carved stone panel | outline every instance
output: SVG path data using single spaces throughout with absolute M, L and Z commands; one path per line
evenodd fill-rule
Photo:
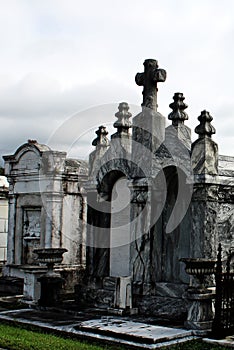
M 17 165 L 17 170 L 21 172 L 38 172 L 39 170 L 40 165 L 40 161 L 39 157 L 35 152 L 31 151 L 26 151 L 21 157 Z
M 41 224 L 41 209 L 39 208 L 24 208 L 23 213 L 23 256 L 22 263 L 25 264 L 36 264 L 35 257 L 34 253 L 33 252 L 34 249 L 39 248 L 40 244 Z

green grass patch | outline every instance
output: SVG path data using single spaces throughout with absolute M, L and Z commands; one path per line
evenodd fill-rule
M 118 350 L 129 349 L 122 347 L 113 345 L 99 345 L 91 344 L 87 342 L 82 342 L 74 339 L 64 338 L 56 335 L 45 333 L 41 331 L 30 330 L 16 326 L 5 324 L 0 324 L 0 347 L 2 347 L 11 350 L 80 350 Z M 223 347 L 205 343 L 199 340 L 198 340 L 180 344 L 174 346 L 170 346 L 170 350 L 230 350 L 230 348 Z M 168 348 L 162 348 L 167 350 Z
M 33 331 L 18 327 L 9 325 L 1 324 L 0 327 L 0 347 L 6 348 L 12 350 L 69 350 L 101 350 L 105 349 L 116 350 L 121 350 L 121 348 L 108 345 L 103 346 L 90 344 L 86 342 L 81 342 L 77 340 L 66 338 L 50 334 L 37 331 Z

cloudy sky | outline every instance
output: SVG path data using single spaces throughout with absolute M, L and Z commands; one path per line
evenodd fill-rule
M 228 0 L 123 0 L 114 1 L 106 0 L 93 1 L 75 0 L 0 0 L 0 119 L 1 123 L 0 154 L 12 154 L 18 146 L 30 139 L 37 139 L 38 142 L 51 144 L 59 150 L 66 150 L 72 156 L 87 158 L 91 143 L 98 125 L 105 123 L 110 131 L 119 102 L 126 101 L 130 103 L 133 116 L 140 109 L 142 89 L 135 84 L 135 73 L 143 71 L 143 61 L 147 58 L 154 58 L 158 60 L 160 67 L 167 70 L 168 77 L 165 83 L 160 83 L 158 100 L 160 112 L 167 117 L 170 111 L 168 106 L 175 92 L 183 92 L 188 106 L 187 112 L 190 118 L 187 125 L 194 129 L 198 123 L 197 118 L 202 110 L 207 109 L 214 118 L 213 123 L 217 131 L 214 139 L 218 142 L 221 154 L 234 155 L 234 81 L 234 0 Z

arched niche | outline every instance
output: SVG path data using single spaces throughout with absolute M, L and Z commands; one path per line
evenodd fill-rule
M 175 166 L 168 166 L 163 168 L 155 179 L 153 186 L 155 190 L 152 194 L 152 219 L 155 224 L 153 228 L 152 243 L 152 279 L 156 282 L 187 283 L 188 279 L 183 267 L 179 260 L 180 258 L 190 256 L 191 224 L 190 208 L 191 192 L 191 187 L 188 182 L 186 174 L 179 168 Z
M 92 246 L 87 248 L 87 264 L 89 273 L 96 277 L 100 277 L 111 276 L 116 277 L 128 275 L 129 270 L 126 266 L 126 260 L 129 265 L 129 238 L 130 208 L 129 204 L 130 198 L 128 195 L 129 191 L 127 185 L 127 180 L 126 176 L 122 171 L 116 170 L 111 170 L 103 177 L 98 187 L 98 196 L 93 195 L 93 199 L 88 200 L 88 241 L 92 242 Z M 96 203 L 94 198 L 97 198 Z

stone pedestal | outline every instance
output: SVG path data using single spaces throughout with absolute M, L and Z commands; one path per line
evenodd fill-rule
M 50 276 L 44 275 L 38 279 L 41 285 L 41 295 L 39 301 L 38 299 L 38 304 L 41 306 L 53 306 L 57 305 L 60 301 L 60 293 L 64 279 L 58 276 Z
M 124 309 L 128 308 L 132 308 L 132 284 L 131 277 L 129 276 L 127 277 L 119 277 L 117 278 L 115 296 L 115 307 Z
M 55 263 L 61 263 L 63 258 L 62 255 L 68 250 L 64 248 L 45 248 L 43 249 L 37 249 L 33 252 L 37 254 L 37 260 L 42 263 L 46 263 L 48 270 L 45 275 L 41 276 L 38 280 L 41 285 L 41 294 L 40 298 L 38 302 L 40 306 L 54 306 L 58 304 L 60 300 L 60 294 L 61 290 L 64 280 L 58 273 L 54 272 L 53 268 Z
M 39 299 L 41 294 L 40 287 L 40 283 L 38 282 L 38 278 L 43 274 L 46 272 L 46 268 L 34 266 L 31 267 L 28 267 L 22 270 L 24 274 L 23 301 L 23 302 L 28 303 L 37 303 Z
M 128 314 L 132 315 L 138 313 L 138 309 L 132 307 L 132 280 L 131 276 L 127 276 L 125 277 L 118 277 L 116 281 L 115 289 L 114 304 L 114 308 L 109 308 L 109 312 L 112 313 L 120 315 Z
M 212 300 L 215 296 L 211 293 L 195 293 L 197 292 L 193 290 L 189 290 L 184 296 L 184 298 L 188 300 L 191 304 L 191 305 L 188 312 L 187 320 L 185 323 L 186 328 L 188 329 L 192 329 L 200 331 L 210 331 L 212 327 L 213 316 L 212 305 Z

